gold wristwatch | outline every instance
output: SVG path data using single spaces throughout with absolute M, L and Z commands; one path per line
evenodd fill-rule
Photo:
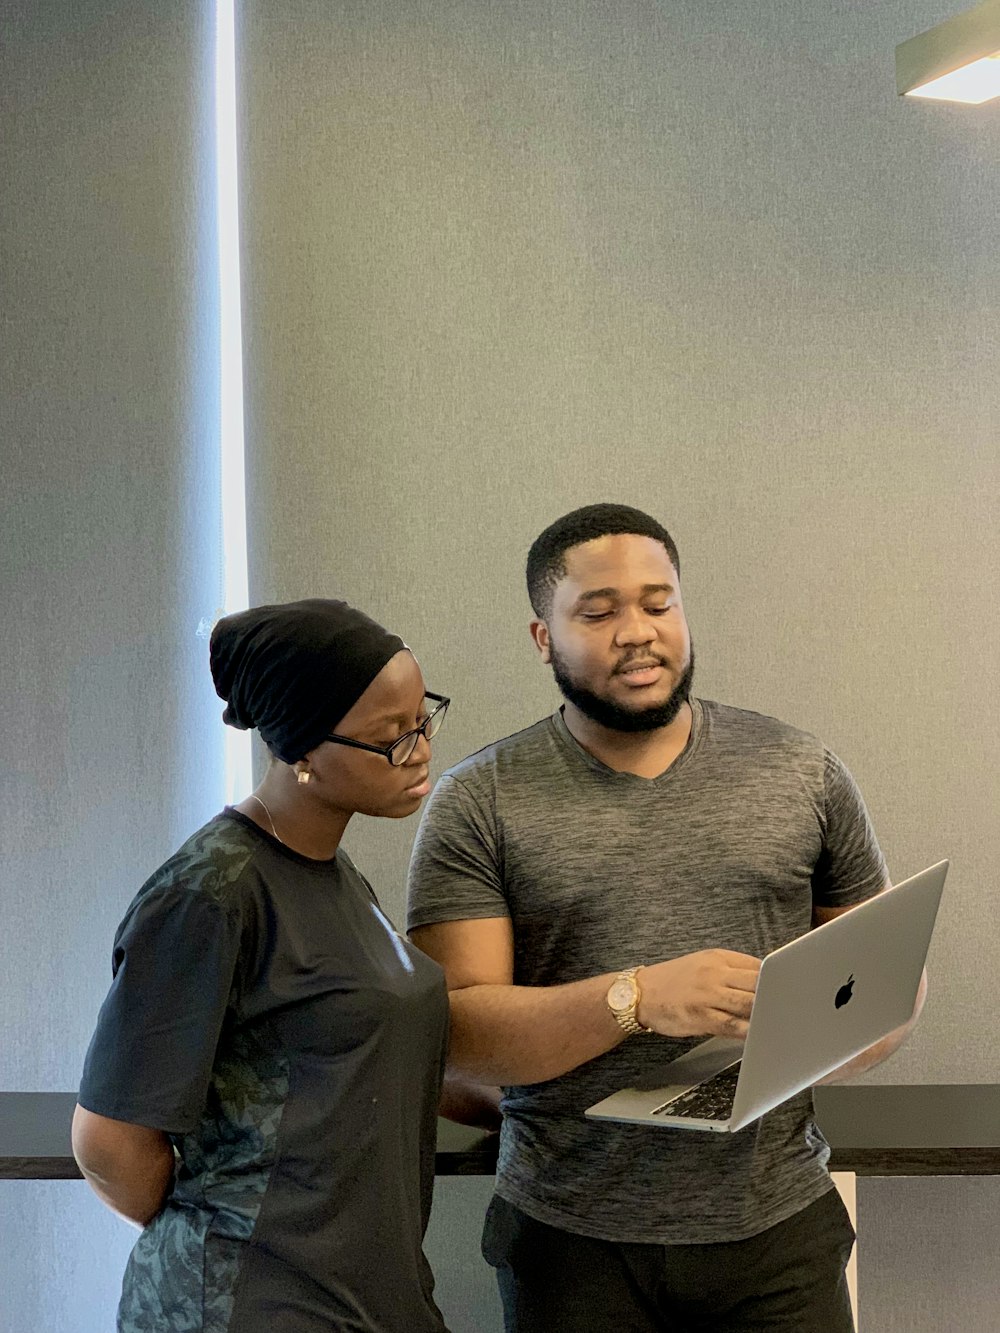
M 640 990 L 636 977 L 639 967 L 633 967 L 619 973 L 607 993 L 607 1003 L 618 1024 L 627 1034 L 650 1033 L 652 1029 L 641 1024 L 636 1017 L 640 996 Z

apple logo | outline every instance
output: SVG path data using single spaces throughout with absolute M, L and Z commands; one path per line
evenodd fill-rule
M 838 989 L 835 998 L 835 1008 L 839 1009 L 844 1006 L 851 1000 L 853 991 L 854 979 L 852 973 L 847 982 Z

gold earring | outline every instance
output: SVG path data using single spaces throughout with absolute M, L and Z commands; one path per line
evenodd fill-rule
M 311 780 L 311 773 L 307 770 L 300 770 L 297 774 L 297 780 L 300 785 L 308 784 Z

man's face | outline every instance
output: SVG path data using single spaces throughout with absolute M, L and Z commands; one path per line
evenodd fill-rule
M 567 575 L 555 587 L 548 621 L 532 621 L 531 631 L 544 661 L 552 665 L 557 685 L 565 697 L 590 719 L 611 730 L 633 732 L 653 730 L 671 723 L 688 697 L 693 675 L 693 652 L 680 594 L 678 576 L 661 542 L 639 535 L 611 535 L 573 547 L 566 554 Z

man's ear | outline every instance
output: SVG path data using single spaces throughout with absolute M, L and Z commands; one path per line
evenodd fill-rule
M 551 664 L 550 639 L 547 625 L 544 620 L 536 619 L 531 621 L 529 627 L 531 636 L 544 664 Z

